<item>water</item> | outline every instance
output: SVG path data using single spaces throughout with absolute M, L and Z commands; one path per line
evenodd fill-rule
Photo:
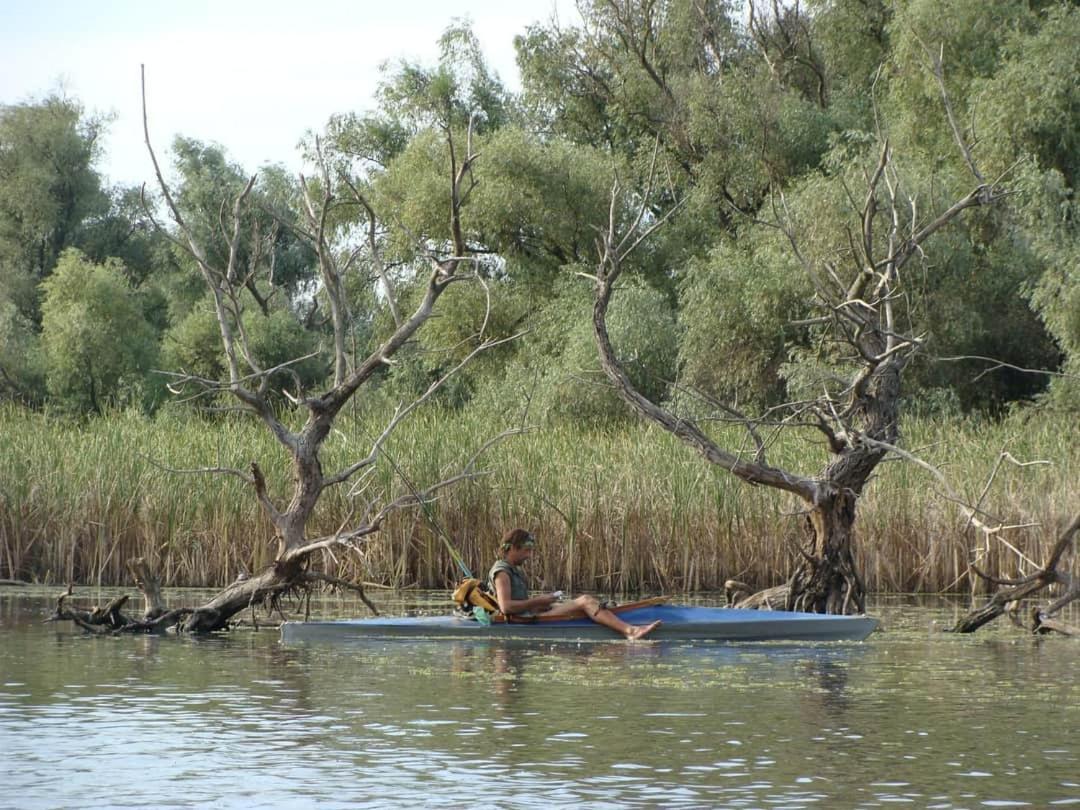
M 84 637 L 69 625 L 40 624 L 52 601 L 41 595 L 0 593 L 0 806 L 23 808 L 120 807 L 450 807 L 478 802 L 494 807 L 704 807 L 767 808 L 907 806 L 925 808 L 1080 806 L 1080 644 L 1076 639 L 1028 637 L 1003 621 L 973 636 L 955 637 L 934 629 L 954 622 L 959 607 L 944 601 L 877 600 L 871 612 L 882 617 L 885 629 L 866 642 L 809 645 L 544 644 L 400 641 L 340 647 L 283 647 L 274 631 L 239 631 L 222 638 Z M 423 598 L 407 596 L 381 602 L 399 613 L 425 607 Z M 362 613 L 358 605 L 329 604 L 319 610 Z

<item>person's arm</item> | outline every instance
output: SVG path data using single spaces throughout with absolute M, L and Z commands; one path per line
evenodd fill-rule
M 516 600 L 511 598 L 510 576 L 504 570 L 494 575 L 494 585 L 497 599 L 500 610 L 504 615 L 511 615 L 528 611 L 542 611 L 548 609 L 558 599 L 552 594 L 544 594 L 522 600 Z

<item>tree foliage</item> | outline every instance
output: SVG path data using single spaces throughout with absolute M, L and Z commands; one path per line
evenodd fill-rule
M 38 101 L 0 107 L 0 262 L 6 284 L 17 284 L 21 280 L 40 281 L 51 272 L 64 248 L 77 244 L 81 232 L 87 224 L 108 211 L 108 199 L 94 166 L 100 147 L 100 137 L 106 122 L 100 117 L 86 116 L 77 101 L 55 94 Z M 24 307 L 29 315 L 34 309 Z
M 45 387 L 45 355 L 41 352 L 42 308 L 46 283 L 67 249 L 77 248 L 93 263 L 105 263 L 121 272 L 133 285 L 146 281 L 161 256 L 161 241 L 138 208 L 137 191 L 107 187 L 95 167 L 108 117 L 86 113 L 78 101 L 56 92 L 39 99 L 0 107 L 0 347 L 0 395 L 38 404 L 49 395 Z M 138 305 L 162 328 L 161 302 L 149 294 L 138 298 Z M 51 396 L 63 396 L 63 407 L 72 407 L 70 387 L 50 385 Z M 56 356 L 52 356 L 50 378 L 56 381 Z M 79 395 L 84 405 L 91 400 Z
M 147 373 L 153 365 L 158 351 L 154 333 L 144 317 L 119 261 L 112 258 L 101 264 L 90 263 L 78 250 L 70 249 L 63 253 L 53 273 L 44 283 L 43 322 L 42 341 L 47 371 L 49 393 L 68 409 L 98 413 L 110 407 L 141 406 L 158 393 L 147 383 Z
M 456 285 L 443 297 L 443 312 L 382 377 L 391 398 L 417 392 L 475 347 L 482 323 L 495 335 L 530 334 L 475 363 L 444 395 L 460 405 L 513 377 L 563 386 L 555 401 L 567 401 L 565 369 L 578 339 L 570 317 L 581 303 L 562 281 L 595 259 L 597 228 L 607 224 L 612 184 L 640 188 L 654 172 L 646 219 L 656 222 L 678 205 L 678 215 L 627 260 L 641 293 L 650 295 L 669 368 L 649 367 L 654 377 L 760 406 L 780 403 L 815 382 L 821 364 L 836 360 L 802 320 L 814 290 L 794 268 L 782 234 L 764 224 L 782 215 L 798 223 L 810 258 L 823 261 L 848 247 L 832 237 L 861 202 L 851 198 L 887 136 L 922 211 L 961 193 L 968 178 L 954 160 L 957 130 L 988 180 L 1005 179 L 1014 194 L 1005 204 L 966 218 L 937 241 L 934 263 L 912 265 L 905 280 L 902 316 L 932 347 L 906 375 L 907 396 L 992 412 L 1041 393 L 1046 379 L 1015 368 L 1055 368 L 1075 374 L 1080 333 L 1076 202 L 1080 12 L 1067 2 L 822 0 L 793 4 L 755 0 L 751 9 L 726 0 L 592 1 L 580 4 L 580 18 L 533 24 L 516 39 L 523 91 L 514 95 L 490 69 L 469 26 L 454 22 L 440 40 L 436 63 L 388 62 L 371 110 L 338 113 L 303 147 L 313 165 L 329 169 L 301 180 L 274 166 L 261 169 L 244 212 L 236 268 L 245 278 L 235 307 L 263 362 L 329 345 L 334 318 L 347 319 L 356 356 L 393 332 L 400 315 L 388 302 L 418 300 L 432 254 L 461 235 L 466 260 L 487 287 Z M 209 373 L 216 348 L 207 295 L 190 257 L 160 236 L 136 189 L 107 188 L 94 168 L 106 119 L 85 113 L 75 100 L 53 95 L 0 109 L 0 307 L 5 356 L 0 365 L 3 395 L 43 402 L 40 287 L 64 249 L 75 246 L 95 265 L 115 256 L 168 362 Z M 173 148 L 177 207 L 216 264 L 227 260 L 226 202 L 242 193 L 249 176 L 219 147 L 180 137 Z M 334 313 L 316 257 L 320 227 L 344 273 L 348 311 Z M 461 168 L 468 147 L 479 157 L 464 175 L 455 216 L 446 191 L 447 172 Z M 321 227 L 305 213 L 305 194 L 330 198 Z M 316 385 L 326 361 L 312 361 L 299 373 L 304 385 Z M 1057 403 L 1072 401 L 1072 382 L 1056 383 Z M 1009 363 L 989 375 L 985 356 Z M 941 113 L 943 87 L 952 103 L 951 118 Z M 615 297 L 611 325 L 617 334 L 620 303 Z M 571 365 L 587 378 L 584 354 Z M 622 226 L 632 206 L 613 211 Z

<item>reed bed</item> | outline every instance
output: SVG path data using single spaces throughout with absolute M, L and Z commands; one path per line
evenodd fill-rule
M 325 554 L 321 565 L 339 575 L 401 587 L 442 588 L 461 576 L 446 545 L 454 547 L 475 573 L 486 573 L 504 528 L 527 525 L 542 539 L 532 572 L 540 584 L 605 593 L 715 590 L 732 577 L 760 586 L 781 582 L 790 572 L 793 545 L 803 534 L 798 502 L 780 492 L 751 487 L 710 466 L 658 428 L 630 423 L 599 432 L 562 426 L 515 436 L 487 451 L 477 466 L 488 474 L 446 490 L 430 506 L 398 513 L 355 555 Z M 8 406 L 0 409 L 0 577 L 51 583 L 128 584 L 127 559 L 146 556 L 171 586 L 218 587 L 269 562 L 274 548 L 272 530 L 246 485 L 236 477 L 177 472 L 202 467 L 244 468 L 257 459 L 274 494 L 287 499 L 290 474 L 279 448 L 259 425 L 241 418 L 210 421 L 177 412 L 149 418 L 127 413 L 76 423 Z M 984 569 L 1013 577 L 1021 557 L 1041 561 L 1065 518 L 1080 510 L 1080 452 L 1073 441 L 1074 418 L 1029 410 L 997 422 L 971 419 L 906 423 L 904 445 L 941 468 L 956 491 L 1012 524 L 1030 524 L 976 549 Z M 883 463 L 860 503 L 857 554 L 870 591 L 959 591 L 976 587 L 967 571 L 976 537 L 929 473 L 905 461 Z M 351 496 L 347 485 L 326 494 L 311 533 L 333 533 L 357 507 L 419 488 L 452 474 L 500 428 L 478 415 L 432 409 L 414 414 L 387 443 L 385 456 Z M 383 426 L 386 414 L 342 418 L 323 455 L 327 472 L 363 455 Z M 771 449 L 770 462 L 812 474 L 826 457 L 816 437 L 793 435 Z M 1003 450 L 1020 461 L 1049 460 L 1052 464 L 1021 467 L 1006 462 L 986 486 Z

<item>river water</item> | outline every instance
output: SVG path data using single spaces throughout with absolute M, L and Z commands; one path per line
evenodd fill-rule
M 18 808 L 138 807 L 446 807 L 478 804 L 501 808 L 596 807 L 868 808 L 901 805 L 924 808 L 1080 806 L 1080 640 L 1052 637 L 1033 639 L 1003 620 L 971 637 L 940 633 L 962 610 L 949 600 L 875 599 L 869 612 L 882 618 L 883 629 L 862 643 L 797 644 L 537 644 L 440 641 L 371 642 L 352 646 L 282 646 L 275 630 L 239 630 L 221 638 L 86 637 L 69 625 L 42 624 L 53 597 L 9 588 L 0 598 L 0 806 Z M 407 593 L 379 600 L 390 614 L 431 610 L 431 597 Z M 320 613 L 361 613 L 360 606 L 345 601 L 317 604 Z

